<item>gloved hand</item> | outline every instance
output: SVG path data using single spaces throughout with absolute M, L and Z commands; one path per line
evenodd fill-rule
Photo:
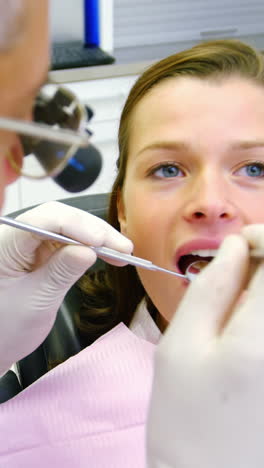
M 12 364 L 30 353 L 40 345 L 47 336 L 53 325 L 58 310 L 67 291 L 96 260 L 96 253 L 87 247 L 61 244 L 59 246 L 51 241 L 44 240 L 28 232 L 2 225 L 0 229 L 0 375 L 4 373 Z M 104 246 L 128 253 L 132 252 L 132 243 L 103 220 L 85 212 L 58 202 L 49 202 L 20 215 L 17 219 L 29 224 L 71 237 L 79 241 L 95 246 Z
M 260 261 L 249 283 L 249 266 L 248 243 L 251 247 L 264 248 L 264 227 L 251 225 L 244 228 L 241 235 L 233 235 L 226 238 L 217 256 L 195 280 L 190 286 L 172 321 L 161 340 L 156 355 L 153 390 L 150 405 L 147 432 L 148 468 L 263 468 L 264 464 L 263 435 L 264 431 L 264 299 L 263 291 L 264 283 L 264 262 Z

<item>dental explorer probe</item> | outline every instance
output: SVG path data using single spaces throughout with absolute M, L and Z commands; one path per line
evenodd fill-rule
M 169 270 L 165 269 L 154 264 L 150 261 L 128 254 L 122 253 L 112 249 L 105 247 L 97 247 L 91 246 L 75 240 L 66 236 L 59 234 L 27 224 L 5 216 L 0 216 L 0 224 L 4 224 L 26 231 L 37 234 L 39 236 L 45 239 L 49 239 L 61 242 L 62 243 L 74 245 L 85 246 L 91 248 L 99 257 L 103 257 L 111 259 L 124 261 L 128 263 L 128 264 L 155 271 L 160 271 L 166 273 L 171 274 L 180 278 L 189 279 L 187 275 L 182 274 Z

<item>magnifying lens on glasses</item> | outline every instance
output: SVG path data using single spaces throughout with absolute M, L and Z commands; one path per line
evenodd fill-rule
M 86 185 L 89 186 L 96 178 L 101 170 L 102 162 L 100 153 L 90 142 L 91 132 L 88 130 L 87 125 L 93 113 L 89 108 L 81 104 L 74 94 L 66 88 L 52 85 L 47 85 L 41 91 L 36 99 L 34 110 L 34 122 L 29 122 L 20 120 L 5 118 L 0 118 L 0 128 L 13 131 L 19 136 L 23 151 L 25 156 L 23 159 L 22 167 L 16 167 L 16 162 L 11 160 L 12 165 L 20 174 L 32 179 L 41 179 L 47 177 L 53 177 L 56 181 L 56 176 L 60 175 L 67 166 L 79 149 L 82 148 L 86 150 L 83 159 L 83 168 L 85 173 L 86 164 L 85 158 L 92 168 L 92 181 Z M 76 160 L 74 167 L 80 170 L 80 164 Z

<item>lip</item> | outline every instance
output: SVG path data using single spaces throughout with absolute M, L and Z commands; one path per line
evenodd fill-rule
M 178 271 L 178 262 L 181 256 L 186 255 L 193 251 L 193 250 L 214 249 L 218 249 L 222 242 L 224 238 L 220 239 L 201 238 L 197 239 L 194 239 L 182 245 L 177 249 L 175 257 L 175 264 Z

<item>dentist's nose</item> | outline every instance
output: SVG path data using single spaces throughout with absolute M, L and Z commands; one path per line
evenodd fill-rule
M 207 173 L 200 176 L 192 187 L 187 196 L 187 200 L 185 204 L 183 217 L 190 223 L 213 224 L 224 223 L 233 220 L 237 217 L 237 212 L 236 208 L 230 199 L 228 187 L 226 182 L 220 179 L 219 175 L 214 176 L 208 171 Z

